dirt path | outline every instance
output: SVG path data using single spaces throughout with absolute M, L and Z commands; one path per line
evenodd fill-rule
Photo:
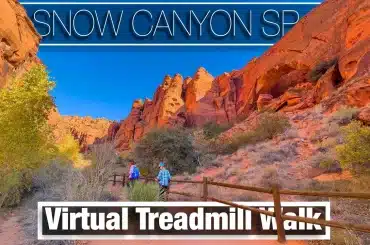
M 94 241 L 83 241 L 82 244 L 87 245 L 174 245 L 172 244 L 181 245 L 246 245 L 244 244 L 253 245 L 281 245 L 277 241 L 251 240 L 250 241 L 246 240 L 242 241 L 232 240 L 227 241 L 213 240 L 144 240 L 139 240 L 135 241 L 129 240 L 96 240 Z M 0 245 L 25 245 L 25 239 L 24 234 L 21 227 L 19 223 L 20 215 L 19 217 L 17 210 L 14 211 L 6 215 L 6 217 L 0 217 Z M 114 186 L 111 185 L 107 187 L 114 195 L 118 196 L 122 200 L 126 194 L 124 188 L 118 185 Z M 288 241 L 285 245 L 307 245 L 307 243 L 303 241 Z
M 18 223 L 19 217 L 14 213 L 16 212 L 12 212 L 8 214 L 6 218 L 2 217 L 0 217 L 0 243 L 3 245 L 20 245 L 24 244 L 23 235 L 22 229 L 21 228 L 19 222 Z

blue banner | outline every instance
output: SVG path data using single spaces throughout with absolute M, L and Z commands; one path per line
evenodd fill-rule
M 239 2 L 222 3 L 202 2 L 145 2 L 100 2 L 24 2 L 23 4 L 30 18 L 43 39 L 42 46 L 269 46 L 276 42 L 293 27 L 295 23 L 319 3 L 312 2 L 308 3 L 299 2 L 295 3 Z

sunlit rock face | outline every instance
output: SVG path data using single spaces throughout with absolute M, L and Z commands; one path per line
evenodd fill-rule
M 15 0 L 0 0 L 0 7 L 1 11 L 0 18 L 0 88 L 4 87 L 7 79 L 13 75 L 20 75 L 34 64 L 40 62 L 36 55 L 41 37 L 36 31 L 31 21 L 28 17 L 23 7 Z

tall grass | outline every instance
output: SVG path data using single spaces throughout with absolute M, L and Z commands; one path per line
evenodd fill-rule
M 157 183 L 151 183 L 135 182 L 135 184 L 130 188 L 128 193 L 128 197 L 130 201 L 159 201 L 159 187 Z

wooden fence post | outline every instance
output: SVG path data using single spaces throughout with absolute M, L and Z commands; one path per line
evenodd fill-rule
M 125 186 L 125 182 L 126 176 L 124 173 L 122 176 L 122 186 L 124 187 Z
M 208 187 L 207 185 L 208 181 L 207 177 L 203 177 L 203 197 L 202 195 L 203 201 L 207 201 L 208 199 Z
M 117 185 L 116 184 L 116 174 L 114 172 L 113 179 L 113 186 Z
M 273 197 L 274 203 L 274 212 L 277 226 L 278 242 L 283 243 L 287 242 L 286 241 L 283 219 L 282 218 L 281 209 L 281 205 L 280 198 L 279 189 L 277 185 L 273 185 L 272 190 Z

